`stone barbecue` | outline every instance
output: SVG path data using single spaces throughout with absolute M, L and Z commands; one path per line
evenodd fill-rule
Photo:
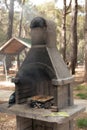
M 31 41 L 32 45 L 26 57 L 17 74 L 13 81 L 15 84 L 15 99 L 16 101 L 14 105 L 8 108 L 7 105 L 8 104 L 4 104 L 0 107 L 0 111 L 9 113 L 14 114 L 16 114 L 17 124 L 17 130 L 69 130 L 73 130 L 73 119 L 78 113 L 79 112 L 84 110 L 85 109 L 81 106 L 75 105 L 73 103 L 73 94 L 71 83 L 73 82 L 73 78 L 58 51 L 56 44 L 56 27 L 54 23 L 54 22 L 46 20 L 45 19 L 40 17 L 35 17 L 32 21 L 30 25 L 31 31 Z M 61 116 L 57 116 L 58 112 L 67 112 L 69 116 L 67 117 Z M 54 112 L 56 116 L 49 116 L 53 114 L 51 113 Z

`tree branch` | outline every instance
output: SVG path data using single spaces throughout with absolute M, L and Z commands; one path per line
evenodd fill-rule
M 65 13 L 67 14 L 65 15 L 67 15 L 72 12 L 70 11 Z
M 5 5 L 8 10 L 9 10 L 9 7 L 7 3 L 7 0 L 5 0 Z
M 70 2 L 67 8 L 66 7 L 66 12 L 70 9 L 72 1 L 73 0 L 70 0 Z

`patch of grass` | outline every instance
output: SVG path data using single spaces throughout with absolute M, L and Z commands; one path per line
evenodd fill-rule
M 79 120 L 78 118 L 77 123 L 78 128 L 87 128 L 87 117 L 86 119 L 84 118 L 80 119 Z
M 79 93 L 75 96 L 77 96 L 81 99 L 87 99 L 87 93 Z
M 79 85 L 75 87 L 75 90 L 87 90 L 87 86 L 85 85 Z

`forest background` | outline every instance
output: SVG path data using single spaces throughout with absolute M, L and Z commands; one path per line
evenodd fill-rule
M 34 1 L 36 0 L 30 1 L 32 0 L 0 0 L 0 46 L 1 46 L 8 40 L 13 37 L 24 38 L 29 38 L 30 40 L 30 30 L 29 25 L 32 19 L 37 16 L 41 16 L 45 18 L 53 20 L 56 24 L 57 32 L 57 46 L 63 58 L 66 63 L 70 67 L 72 74 L 75 74 L 75 69 L 77 64 L 84 64 L 85 66 L 85 72 L 84 76 L 85 76 L 84 80 L 87 80 L 87 67 L 86 55 L 87 57 L 86 45 L 87 43 L 86 38 L 87 28 L 86 30 L 87 12 L 87 0 L 47 0 L 49 1 L 44 0 L 40 1 L 41 0 Z

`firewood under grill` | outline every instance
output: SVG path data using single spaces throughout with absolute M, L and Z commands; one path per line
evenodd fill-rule
M 38 95 L 36 96 L 34 96 L 30 98 L 28 98 L 28 105 L 32 108 L 43 108 L 48 109 L 53 105 L 53 101 L 54 97 L 52 96 Z

